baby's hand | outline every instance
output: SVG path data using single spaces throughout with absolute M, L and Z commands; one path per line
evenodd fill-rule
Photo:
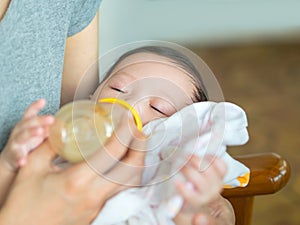
M 46 103 L 45 99 L 40 99 L 35 102 L 29 106 L 21 120 L 17 124 L 14 128 L 11 133 L 8 141 L 1 155 L 3 161 L 7 164 L 7 168 L 12 171 L 16 171 L 20 167 L 26 164 L 27 158 L 28 153 L 41 144 L 48 135 L 49 124 L 50 125 L 54 122 L 54 118 L 51 116 L 39 116 L 38 114 L 40 110 L 44 107 Z
M 202 158 L 193 155 L 187 164 L 183 167 L 181 171 L 187 182 L 179 181 L 176 182 L 176 187 L 179 193 L 184 199 L 184 206 L 183 211 L 187 210 L 196 212 L 206 207 L 210 203 L 214 201 L 219 198 L 221 192 L 223 187 L 223 181 L 222 181 L 226 171 L 226 166 L 224 162 L 217 157 L 209 156 L 205 156 Z

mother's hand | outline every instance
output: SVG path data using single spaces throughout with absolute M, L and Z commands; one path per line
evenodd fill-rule
M 104 147 L 105 148 L 93 155 L 89 160 L 93 165 L 96 161 L 100 167 L 95 169 L 99 170 L 103 176 L 101 176 L 88 166 L 87 162 L 82 162 L 62 170 L 53 165 L 52 161 L 56 155 L 53 151 L 48 141 L 46 141 L 30 154 L 27 165 L 21 169 L 0 212 L 0 220 L 3 224 L 10 225 L 26 224 L 63 225 L 69 224 L 78 225 L 90 224 L 104 204 L 107 199 L 122 189 L 127 188 L 122 184 L 127 183 L 134 185 L 139 185 L 144 159 L 144 153 L 138 151 L 130 150 L 125 146 L 132 146 L 136 141 L 131 137 L 126 137 L 125 143 L 121 144 L 116 136 L 113 136 Z M 145 137 L 135 129 L 134 136 L 141 140 Z M 113 156 L 115 160 L 108 160 L 108 156 L 102 152 L 110 152 Z M 114 182 L 105 178 L 106 176 L 115 178 L 118 182 Z M 128 166 L 128 163 L 136 167 Z

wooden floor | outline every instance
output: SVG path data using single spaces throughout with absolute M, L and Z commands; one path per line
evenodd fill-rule
M 209 66 L 217 78 L 222 88 L 226 100 L 237 104 L 244 108 L 248 116 L 249 124 L 250 141 L 244 147 L 236 147 L 229 149 L 231 154 L 238 154 L 264 152 L 275 152 L 280 154 L 290 162 L 291 166 L 291 178 L 287 186 L 279 192 L 273 195 L 257 197 L 255 200 L 255 204 L 253 220 L 253 225 L 300 225 L 300 44 L 292 43 L 290 44 L 255 44 L 244 46 L 232 46 L 207 48 L 191 47 Z

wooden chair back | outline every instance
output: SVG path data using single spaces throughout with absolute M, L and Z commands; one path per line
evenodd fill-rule
M 276 192 L 283 188 L 287 183 L 289 179 L 290 175 L 290 167 L 287 161 L 277 154 L 273 153 L 265 153 L 261 154 L 249 155 L 234 157 L 238 160 L 243 163 L 250 168 L 250 179 L 249 183 L 247 187 L 241 188 L 225 189 L 222 194 L 225 197 L 232 203 L 235 212 L 236 220 L 236 225 L 250 225 L 252 216 L 254 198 L 258 195 L 262 195 L 271 194 Z

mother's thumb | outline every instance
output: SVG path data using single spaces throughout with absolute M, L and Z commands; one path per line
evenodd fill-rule
M 57 155 L 51 146 L 49 141 L 47 140 L 46 140 L 34 150 L 31 152 L 28 158 L 28 164 L 27 166 L 35 169 L 44 170 L 44 169 L 48 170 L 53 166 L 52 162 L 53 160 Z

